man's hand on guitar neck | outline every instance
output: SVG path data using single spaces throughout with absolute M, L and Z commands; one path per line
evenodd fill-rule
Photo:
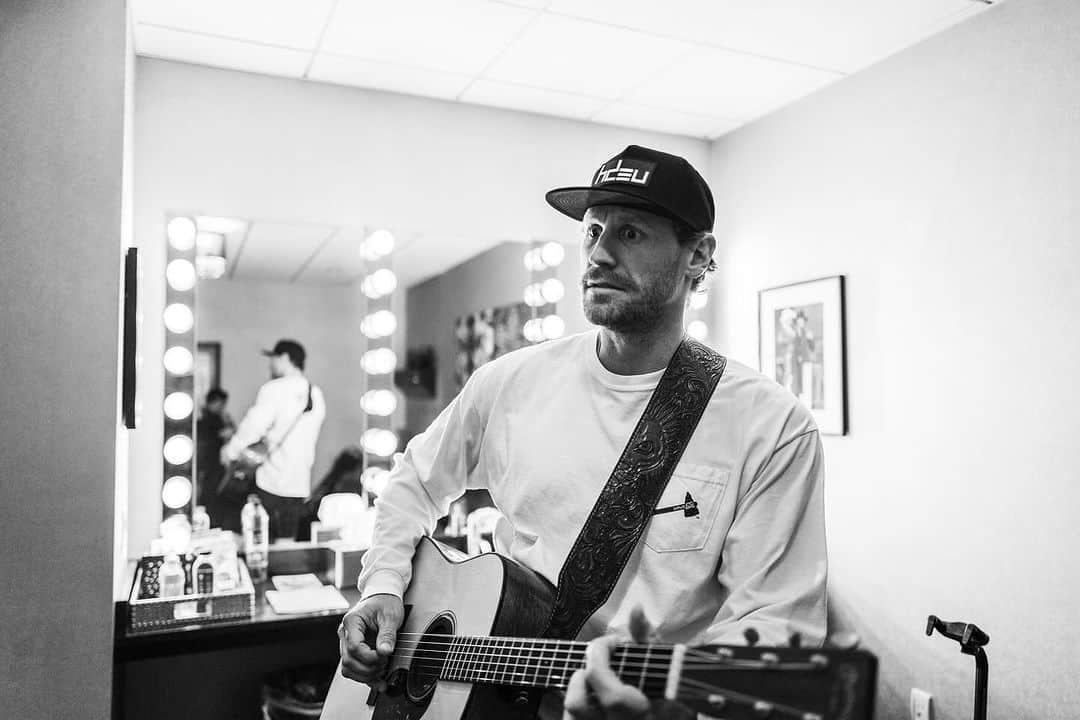
M 394 650 L 396 634 L 404 619 L 404 606 L 401 598 L 391 594 L 377 594 L 364 599 L 346 613 L 339 628 L 339 647 L 342 663 L 342 673 L 345 677 L 374 687 L 381 684 L 388 660 Z
M 663 700 L 651 700 L 636 688 L 622 682 L 610 666 L 610 653 L 619 640 L 614 635 L 594 639 L 586 646 L 585 667 L 572 675 L 567 688 L 564 703 L 564 720 L 671 720 L 694 718 L 695 714 L 683 706 Z M 660 642 L 640 607 L 631 612 L 629 623 L 632 640 L 638 643 Z

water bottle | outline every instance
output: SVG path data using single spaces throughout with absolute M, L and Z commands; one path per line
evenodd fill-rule
M 264 582 L 267 578 L 269 539 L 269 517 L 257 494 L 250 494 L 241 513 L 244 549 L 247 565 L 253 582 Z
M 192 516 L 192 532 L 204 532 L 211 530 L 211 520 L 204 505 L 197 505 Z

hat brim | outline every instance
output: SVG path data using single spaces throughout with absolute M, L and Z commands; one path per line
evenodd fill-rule
M 686 222 L 671 211 L 649 199 L 640 196 L 629 190 L 604 189 L 593 187 L 569 187 L 554 189 L 545 194 L 545 199 L 552 207 L 561 213 L 579 221 L 583 219 L 586 210 L 590 207 L 604 205 L 617 205 L 645 210 L 672 219 Z

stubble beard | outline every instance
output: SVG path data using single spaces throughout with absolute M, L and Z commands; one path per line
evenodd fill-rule
M 588 290 L 583 294 L 583 308 L 586 319 L 591 323 L 622 334 L 648 334 L 663 325 L 665 319 L 664 306 L 669 299 L 667 290 L 673 286 L 676 278 L 674 272 L 669 276 L 658 276 L 648 285 L 635 292 L 620 292 L 612 296 L 593 293 L 591 301 Z

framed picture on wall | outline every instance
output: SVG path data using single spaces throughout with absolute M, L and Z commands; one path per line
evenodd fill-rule
M 207 392 L 212 388 L 220 387 L 221 379 L 221 342 L 198 342 L 194 370 L 194 387 L 196 406 L 200 405 L 204 400 Z
M 848 431 L 847 422 L 844 276 L 833 276 L 759 291 L 759 354 L 760 370 L 792 392 L 812 413 L 822 434 L 843 435 Z

